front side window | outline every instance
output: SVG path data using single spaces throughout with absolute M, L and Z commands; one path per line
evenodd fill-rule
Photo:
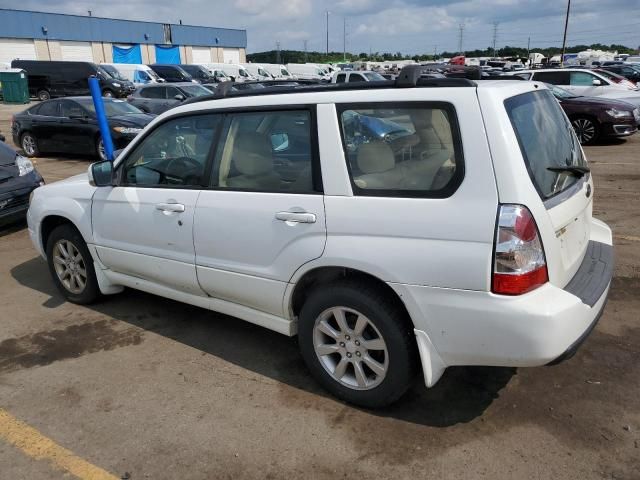
M 220 189 L 227 189 L 266 192 L 313 193 L 320 190 L 317 173 L 314 182 L 314 158 L 317 158 L 311 135 L 312 129 L 311 113 L 307 110 L 259 112 L 230 114 L 226 118 L 221 141 L 218 146 L 213 171 L 213 187 Z
M 463 172 L 462 148 L 454 109 L 450 104 L 434 103 L 430 104 L 377 104 L 339 107 L 339 113 L 344 147 L 354 191 L 357 195 L 414 197 L 445 197 L 451 195 L 462 180 Z
M 364 77 L 362 75 L 358 74 L 351 74 L 349 77 L 348 82 L 361 82 L 365 81 Z
M 123 162 L 120 178 L 121 184 L 129 186 L 160 187 L 188 187 L 201 186 L 207 161 L 215 133 L 220 123 L 221 115 L 197 115 L 172 119 L 156 128 L 139 143 Z
M 87 115 L 87 112 L 77 103 L 69 100 L 65 100 L 61 102 L 62 114 L 63 117 L 82 117 Z
M 505 106 L 516 134 L 530 176 L 542 199 L 545 200 L 568 188 L 578 181 L 578 177 L 570 172 L 561 172 L 549 170 L 549 168 L 573 166 L 584 167 L 586 163 L 581 148 L 570 123 L 564 114 L 560 106 L 548 89 L 519 95 L 506 100 Z
M 598 79 L 595 76 L 587 72 L 571 72 L 570 77 L 570 84 L 573 86 L 593 86 L 593 81 Z
M 336 79 L 336 83 L 343 83 L 345 82 L 346 74 L 342 73 L 338 74 Z

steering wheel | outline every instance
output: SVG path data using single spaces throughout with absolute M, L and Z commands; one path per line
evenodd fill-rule
M 202 170 L 202 165 L 198 161 L 194 159 L 189 157 L 184 156 L 171 159 L 167 164 L 166 171 L 167 175 L 179 178 L 184 185 L 184 181 L 190 176 L 187 173 L 194 170 Z M 176 168 L 179 164 L 181 168 Z M 192 177 L 195 175 L 191 175 Z

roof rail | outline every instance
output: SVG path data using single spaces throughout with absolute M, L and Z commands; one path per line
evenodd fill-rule
M 477 87 L 476 83 L 466 78 L 428 78 L 421 76 L 427 73 L 427 69 L 420 65 L 408 65 L 403 68 L 396 80 L 346 83 L 311 83 L 307 82 L 297 85 L 285 85 L 299 81 L 293 80 L 284 80 L 258 81 L 253 83 L 267 84 L 265 88 L 233 91 L 234 82 L 222 82 L 213 94 L 189 98 L 181 105 L 225 98 L 297 93 L 307 93 L 333 91 L 365 90 L 397 88 L 414 88 L 418 87 L 425 88 L 454 87 Z

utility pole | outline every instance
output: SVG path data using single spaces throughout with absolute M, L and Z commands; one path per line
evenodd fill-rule
M 308 46 L 308 40 L 305 39 L 303 42 L 304 48 L 304 58 L 305 64 L 308 60 L 307 50 Z
M 570 11 L 570 4 L 571 0 L 568 0 L 565 22 L 563 41 L 561 59 L 560 63 L 562 67 L 564 64 L 564 58 L 566 46 L 566 42 L 568 26 Z
M 343 17 L 343 62 L 346 62 L 346 17 Z
M 461 23 L 459 26 L 459 49 L 458 47 L 459 53 L 460 55 L 464 55 L 462 48 L 463 48 L 463 40 L 465 25 Z
M 499 23 L 498 22 L 494 22 L 493 25 L 493 56 L 495 59 L 496 55 L 496 42 L 497 38 L 498 28 Z
M 276 62 L 277 64 L 281 64 L 281 60 L 280 45 L 280 41 L 276 41 Z
M 327 56 L 329 53 L 329 14 L 330 14 L 329 10 L 326 10 L 326 50 Z
M 530 39 L 531 41 L 530 37 L 528 37 L 527 50 L 527 61 L 530 67 Z
M 435 60 L 437 56 L 437 45 L 434 45 L 434 54 L 433 59 Z

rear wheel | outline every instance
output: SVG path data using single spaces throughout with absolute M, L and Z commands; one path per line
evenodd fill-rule
M 30 132 L 24 132 L 21 138 L 21 147 L 25 154 L 29 157 L 37 157 L 40 152 L 38 147 L 38 143 L 36 137 Z
M 589 117 L 577 117 L 572 119 L 571 123 L 576 133 L 577 138 L 582 145 L 589 145 L 595 143 L 598 139 L 600 135 L 600 127 L 597 121 Z
M 410 386 L 417 370 L 417 355 L 415 338 L 411 324 L 404 311 L 387 297 L 387 292 L 375 287 L 351 281 L 345 281 L 320 287 L 310 294 L 302 308 L 299 318 L 299 344 L 303 358 L 314 377 L 330 392 L 337 397 L 354 404 L 369 408 L 379 407 L 391 404 L 402 396 Z
M 95 146 L 96 150 L 96 154 L 99 158 L 101 161 L 105 161 L 108 159 L 106 153 L 103 140 L 100 134 L 96 139 Z
M 81 235 L 72 225 L 66 224 L 57 227 L 52 231 L 47 241 L 46 250 L 49 269 L 57 288 L 65 298 L 74 303 L 83 304 L 91 303 L 97 299 L 100 294 L 94 268 L 93 260 Z
M 45 101 L 50 99 L 51 98 L 50 93 L 46 90 L 39 90 L 37 93 L 37 98 L 41 101 Z

